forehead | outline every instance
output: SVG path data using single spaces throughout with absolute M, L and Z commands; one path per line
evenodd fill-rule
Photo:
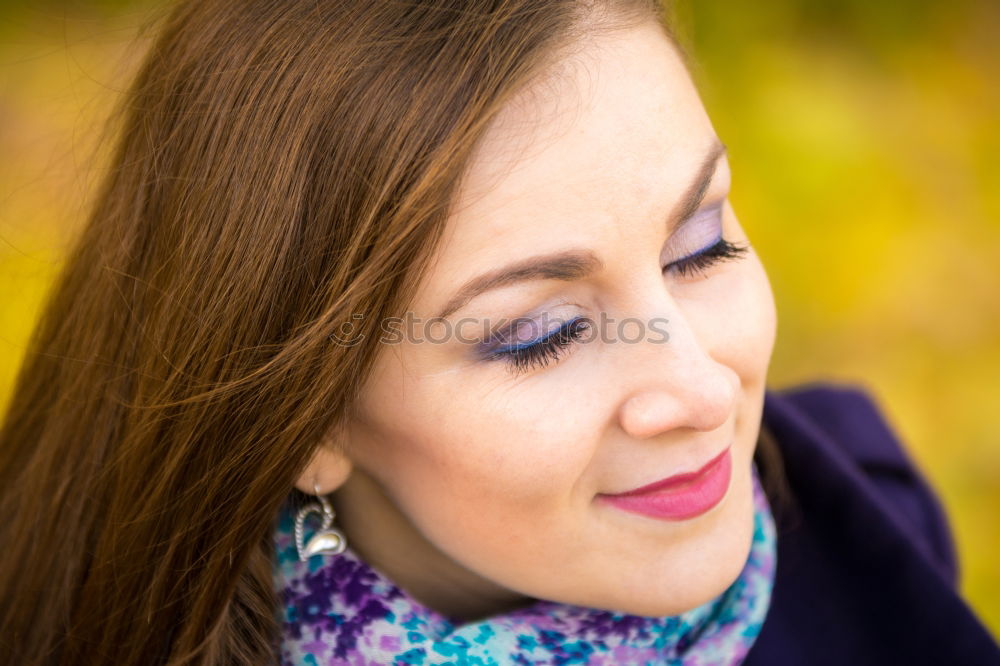
M 463 180 L 434 261 L 417 294 L 415 309 L 426 312 L 443 303 L 457 286 L 478 273 L 511 260 L 577 245 L 593 246 L 599 237 L 644 219 L 676 200 L 692 177 L 714 132 L 676 48 L 653 20 L 640 26 L 602 35 L 578 47 L 569 59 L 557 64 L 556 73 L 521 93 L 501 111 L 476 149 Z

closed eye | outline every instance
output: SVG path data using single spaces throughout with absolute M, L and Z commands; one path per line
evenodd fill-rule
M 681 259 L 671 262 L 664 267 L 664 271 L 670 271 L 677 275 L 684 277 L 705 273 L 712 266 L 724 260 L 742 258 L 748 251 L 748 246 L 731 243 L 725 239 L 720 237 L 718 241 Z
M 519 344 L 493 351 L 487 356 L 487 360 L 501 360 L 505 362 L 509 371 L 514 375 L 539 367 L 543 367 L 556 360 L 567 350 L 569 346 L 581 338 L 592 326 L 591 320 L 585 317 L 577 317 L 567 322 L 557 329 L 539 339 L 526 343 Z

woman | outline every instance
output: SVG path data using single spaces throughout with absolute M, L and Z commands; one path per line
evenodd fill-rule
M 731 177 L 724 145 L 713 129 L 655 3 L 644 0 L 447 0 L 413 3 L 196 1 L 175 5 L 122 106 L 121 139 L 93 213 L 40 321 L 0 436 L 1 539 L 2 664 L 265 664 L 999 663 L 996 644 L 956 593 L 954 554 L 938 503 L 865 394 L 849 387 L 815 386 L 777 392 L 765 386 L 777 319 L 767 277 L 726 198 Z

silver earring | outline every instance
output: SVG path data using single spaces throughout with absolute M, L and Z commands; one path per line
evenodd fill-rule
M 333 509 L 326 497 L 319 492 L 318 486 L 314 482 L 314 486 L 319 503 L 312 503 L 304 506 L 298 511 L 295 521 L 295 532 L 296 544 L 300 560 L 304 562 L 312 555 L 321 554 L 338 555 L 346 549 L 346 537 L 341 531 L 331 527 L 335 516 Z M 320 513 L 322 517 L 322 524 L 306 545 L 303 545 L 304 529 L 304 523 L 307 515 L 313 512 Z

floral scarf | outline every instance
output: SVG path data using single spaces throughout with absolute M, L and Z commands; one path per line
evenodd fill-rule
M 411 665 L 548 665 L 583 664 L 617 666 L 652 664 L 728 665 L 741 663 L 759 633 L 769 607 L 776 563 L 776 532 L 771 511 L 753 465 L 754 535 L 748 559 L 738 578 L 719 596 L 678 616 L 646 617 L 537 599 L 532 605 L 459 625 L 417 601 L 348 548 L 339 555 L 316 555 L 299 562 L 294 537 L 294 510 L 286 501 L 278 518 L 274 539 L 277 553 L 274 581 L 283 608 L 280 656 L 282 666 L 323 666 L 343 663 L 360 666 Z

